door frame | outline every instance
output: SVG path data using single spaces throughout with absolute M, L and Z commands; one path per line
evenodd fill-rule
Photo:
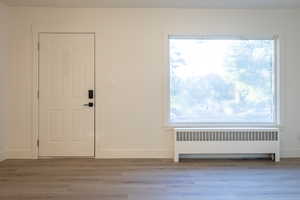
M 95 93 L 94 98 L 94 154 L 91 158 L 96 158 L 96 121 L 96 98 L 97 100 L 96 93 L 96 32 L 76 31 L 43 31 L 32 28 L 33 42 L 33 66 L 32 89 L 33 87 L 32 94 L 32 130 L 32 142 L 31 146 L 32 158 L 36 159 L 40 159 L 39 152 L 39 83 L 40 79 L 39 78 L 40 60 L 39 56 L 40 50 L 40 35 L 43 34 L 89 34 L 93 35 L 94 39 L 94 89 Z

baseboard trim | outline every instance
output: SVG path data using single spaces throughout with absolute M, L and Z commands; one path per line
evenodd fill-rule
M 171 158 L 173 157 L 173 153 L 168 150 L 151 150 L 131 149 L 106 149 L 96 153 L 96 158 L 103 158 L 107 159 L 112 158 L 114 159 L 119 158 Z
M 22 150 L 24 149 L 15 149 L 11 150 L 8 150 L 7 153 L 7 159 L 35 159 L 35 158 L 31 150 L 26 149 Z
M 132 149 L 106 149 L 95 153 L 96 154 L 96 158 L 103 158 L 107 159 L 112 158 L 166 158 L 170 159 L 173 158 L 173 152 L 169 150 L 154 150 Z M 0 161 L 2 161 L 6 159 L 36 159 L 33 152 L 31 150 L 25 149 L 11 149 L 6 152 L 2 151 L 0 153 Z M 295 148 L 297 149 L 290 149 L 282 150 L 280 154 L 281 158 L 300 158 L 300 148 Z M 211 157 L 211 154 L 210 156 L 204 155 L 204 157 Z M 224 156 L 228 158 L 231 156 L 229 155 L 228 156 Z
M 138 150 L 128 149 L 106 149 L 99 152 L 96 152 L 96 158 L 169 158 L 167 159 L 173 158 L 173 152 L 169 150 L 144 150 L 136 149 Z M 300 148 L 298 149 L 290 149 L 284 150 L 280 152 L 280 157 L 285 158 L 300 158 Z M 249 155 L 222 155 L 223 158 L 237 158 L 241 157 L 248 158 L 260 158 L 267 157 L 270 155 L 262 154 L 255 154 L 251 155 L 247 154 Z M 212 155 L 197 155 L 200 157 L 206 158 L 211 157 L 209 158 L 214 158 L 214 156 Z
M 4 151 L 0 151 L 0 162 L 5 160 L 6 158 L 5 152 Z
M 297 149 L 290 149 L 282 150 L 281 154 L 280 154 L 282 158 L 300 158 L 300 148 L 295 148 Z

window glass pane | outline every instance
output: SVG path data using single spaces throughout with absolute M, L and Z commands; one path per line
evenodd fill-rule
M 274 71 L 273 67 L 274 53 L 274 40 L 222 40 L 200 39 L 170 39 L 170 123 L 260 123 L 272 123 L 275 119 L 274 92 L 273 83 Z

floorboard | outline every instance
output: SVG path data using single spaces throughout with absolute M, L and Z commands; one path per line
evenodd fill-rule
M 180 163 L 174 163 L 170 160 L 138 160 L 67 159 L 42 159 L 40 160 L 7 160 L 0 163 L 0 200 L 42 200 L 46 199 L 57 200 L 133 200 L 300 200 L 300 159 L 283 159 L 279 164 L 268 160 L 185 160 Z

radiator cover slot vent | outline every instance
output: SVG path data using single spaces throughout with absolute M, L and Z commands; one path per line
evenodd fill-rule
M 277 141 L 278 139 L 278 131 L 177 131 L 176 134 L 176 141 Z

